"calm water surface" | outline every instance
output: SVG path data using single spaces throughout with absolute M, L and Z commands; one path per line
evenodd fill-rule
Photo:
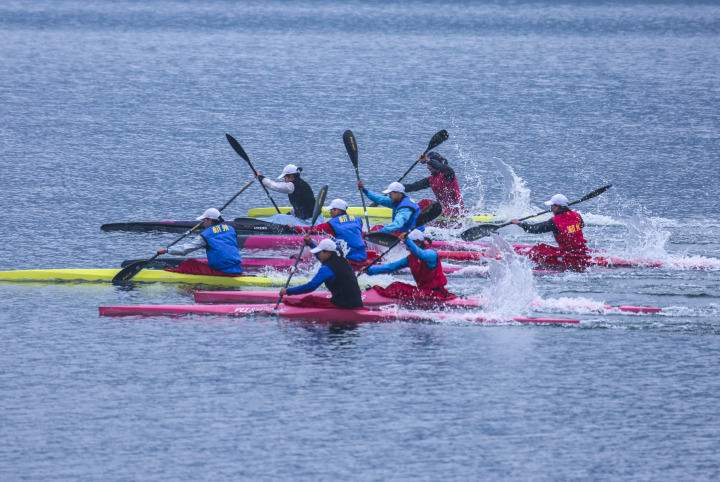
M 170 479 L 351 480 L 716 480 L 720 475 L 720 375 L 720 200 L 720 115 L 720 8 L 711 2 L 525 2 L 467 5 L 463 2 L 141 2 L 9 1 L 0 6 L 0 166 L 2 174 L 0 201 L 7 224 L 0 269 L 116 267 L 125 259 L 148 257 L 176 235 L 103 233 L 98 226 L 108 222 L 190 218 L 227 201 L 252 175 L 226 142 L 224 133 L 235 135 L 261 173 L 277 175 L 288 161 L 301 165 L 314 189 L 329 183 L 330 195 L 359 205 L 354 173 L 340 138 L 350 128 L 358 139 L 362 180 L 376 191 L 402 175 L 438 129 L 448 129 L 451 138 L 437 150 L 455 166 L 467 203 L 477 211 L 517 217 L 543 210 L 542 202 L 558 191 L 574 200 L 607 183 L 614 188 L 578 207 L 587 221 L 590 246 L 616 254 L 662 260 L 665 268 L 611 270 L 531 276 L 527 265 L 516 263 L 495 277 L 450 277 L 450 288 L 459 294 L 492 296 L 494 314 L 577 318 L 580 325 L 534 326 L 404 322 L 342 326 L 294 322 L 270 317 L 99 318 L 98 305 L 191 303 L 193 288 L 145 285 L 125 290 L 102 284 L 0 283 L 0 477 L 4 480 L 166 480 Z M 600 304 L 662 306 L 656 315 L 597 314 L 581 307 Z M 227 209 L 231 218 L 270 204 L 256 184 Z M 499 231 L 505 240 L 522 244 L 550 240 L 509 228 Z M 421 179 L 423 168 L 416 168 L 407 180 Z

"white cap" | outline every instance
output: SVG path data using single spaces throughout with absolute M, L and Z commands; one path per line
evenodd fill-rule
M 547 200 L 544 204 L 549 206 L 551 205 L 568 206 L 568 200 L 564 195 L 560 194 L 555 194 L 548 202 Z
M 277 178 L 279 179 L 283 179 L 286 175 L 299 173 L 298 169 L 295 165 L 291 164 L 289 164 L 284 167 L 282 174 Z
M 425 237 L 423 232 L 417 229 L 413 229 L 409 234 L 407 238 L 413 241 L 424 241 Z
M 405 193 L 405 188 L 401 183 L 397 182 L 392 182 L 388 187 L 386 190 L 382 191 L 383 194 L 387 194 L 391 192 L 396 192 Z
M 220 211 L 214 208 L 209 208 L 204 212 L 202 216 L 201 216 L 195 219 L 197 220 L 210 219 L 214 220 L 218 220 L 221 216 Z
M 335 199 L 329 204 L 329 209 L 339 209 L 345 211 L 347 211 L 348 207 L 347 203 L 341 199 Z
M 315 248 L 311 249 L 311 253 L 315 254 L 321 251 L 333 251 L 333 252 L 337 250 L 337 246 L 333 240 L 329 238 L 324 238 L 326 239 L 321 240 Z

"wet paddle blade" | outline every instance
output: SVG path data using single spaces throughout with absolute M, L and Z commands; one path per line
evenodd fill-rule
M 385 247 L 389 247 L 396 243 L 398 239 L 397 237 L 389 233 L 375 232 L 373 233 L 369 233 L 365 235 L 365 241 L 373 243 Z
M 567 204 L 570 205 L 582 202 L 597 196 L 603 193 L 611 187 L 612 187 L 612 184 L 610 184 L 602 187 L 586 195 L 579 200 Z
M 324 204 L 327 195 L 328 189 L 328 185 L 324 185 L 320 190 L 317 196 L 316 203 L 313 214 L 312 223 L 311 225 L 314 226 L 318 218 L 322 212 L 322 208 Z
M 357 144 L 354 135 L 351 130 L 346 130 L 343 135 L 343 141 L 345 145 L 348 154 L 355 169 L 359 168 L 358 167 L 358 153 Z
M 460 235 L 461 239 L 465 241 L 474 241 L 483 237 L 488 236 L 495 232 L 498 229 L 507 225 L 494 225 L 486 224 L 472 227 L 464 231 Z
M 420 227 L 432 221 L 442 214 L 442 205 L 438 202 L 434 202 L 423 210 L 419 215 L 416 222 L 415 227 Z
M 447 131 L 443 129 L 435 134 L 429 142 L 428 147 L 425 152 L 426 153 L 430 151 L 441 144 L 449 138 L 449 135 Z
M 129 283 L 131 279 L 135 276 L 147 266 L 155 257 L 151 259 L 147 260 L 141 260 L 133 263 L 122 269 L 111 281 L 113 285 L 123 285 Z
M 229 134 L 226 134 L 226 137 L 231 146 L 239 156 L 243 158 L 251 167 L 250 160 L 244 150 L 241 146 L 236 139 Z

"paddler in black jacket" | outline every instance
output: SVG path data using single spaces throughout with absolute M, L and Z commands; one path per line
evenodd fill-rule
M 347 260 L 338 249 L 336 243 L 330 238 L 323 239 L 317 246 L 313 243 L 310 234 L 304 237 L 305 244 L 311 246 L 311 251 L 321 261 L 322 266 L 310 282 L 300 286 L 281 289 L 280 295 L 293 295 L 309 293 L 316 290 L 323 282 L 332 295 L 330 299 L 321 296 L 313 295 L 306 296 L 297 301 L 286 300 L 285 302 L 294 306 L 305 307 L 342 308 L 352 309 L 359 308 L 363 306 L 360 288 L 356 276 Z
M 284 182 L 274 182 L 255 171 L 255 177 L 267 188 L 274 191 L 288 194 L 288 198 L 292 207 L 292 211 L 289 215 L 283 214 L 277 214 L 263 219 L 266 221 L 282 224 L 288 224 L 310 226 L 314 209 L 316 203 L 315 196 L 309 184 L 301 178 L 302 168 L 299 168 L 292 164 L 287 164 L 278 179 L 284 179 Z

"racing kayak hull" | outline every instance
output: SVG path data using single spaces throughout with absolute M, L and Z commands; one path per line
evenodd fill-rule
M 577 324 L 580 320 L 572 319 L 550 318 L 499 317 L 481 314 L 459 313 L 442 313 L 387 309 L 371 310 L 366 309 L 310 308 L 283 305 L 275 311 L 274 304 L 246 305 L 229 304 L 227 305 L 141 305 L 119 306 L 101 306 L 98 313 L 102 316 L 131 316 L 186 315 L 194 314 L 203 315 L 221 315 L 242 316 L 252 314 L 276 314 L 284 318 L 301 319 L 337 323 L 387 322 L 398 321 L 440 321 L 506 323 Z
M 281 286 L 285 283 L 283 279 L 275 283 L 267 277 L 245 276 L 230 277 L 222 276 L 197 275 L 148 269 L 139 272 L 132 280 L 139 282 L 153 282 L 199 284 L 229 287 L 244 287 L 253 286 L 260 287 Z M 77 281 L 102 282 L 111 281 L 119 271 L 115 269 L 42 269 L 34 270 L 0 271 L 0 281 L 27 282 L 50 281 Z
M 450 308 L 477 308 L 485 305 L 487 300 L 470 298 L 457 298 L 450 300 L 404 300 L 386 297 L 373 290 L 366 290 L 361 292 L 364 306 L 377 306 L 393 304 L 399 304 L 409 306 L 439 308 L 443 307 Z M 199 291 L 194 293 L 195 301 L 199 303 L 265 303 L 276 301 L 279 293 L 275 291 Z M 617 311 L 635 313 L 655 313 L 660 312 L 662 308 L 633 306 L 616 306 L 604 305 L 601 310 L 587 307 L 590 311 Z M 298 300 L 307 295 L 288 295 L 282 299 Z M 329 299 L 331 295 L 327 292 L 315 291 L 313 295 L 323 296 Z M 582 309 L 584 306 L 574 306 L 572 307 Z M 540 307 L 543 303 L 533 303 Z
M 461 222 L 494 223 L 503 221 L 505 219 L 491 214 L 480 214 L 463 218 L 453 218 L 443 217 L 444 221 Z M 392 218 L 392 210 L 386 207 L 378 206 L 376 207 L 367 207 L 368 216 L 370 219 L 383 224 L 390 222 Z M 265 218 L 277 214 L 277 210 L 273 207 L 268 208 L 256 208 L 248 210 L 248 218 Z M 364 219 L 365 212 L 363 207 L 349 207 L 347 213 L 360 218 Z M 322 214 L 326 219 L 330 219 L 330 214 L 329 209 L 323 207 Z M 281 214 L 288 214 L 292 208 L 289 207 L 280 207 Z

